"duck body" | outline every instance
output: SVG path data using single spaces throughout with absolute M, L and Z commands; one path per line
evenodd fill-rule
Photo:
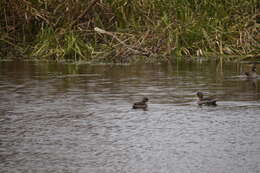
M 197 92 L 198 101 L 197 102 L 198 105 L 202 105 L 213 106 L 217 106 L 216 101 L 217 103 L 217 99 L 213 98 L 205 98 L 202 92 Z
M 142 101 L 134 103 L 133 105 L 133 109 L 147 109 L 148 106 L 147 103 L 149 99 L 146 97 L 144 97 Z
M 257 78 L 256 67 L 257 66 L 253 65 L 251 71 L 247 72 L 245 72 L 245 75 L 248 77 L 246 78 L 253 79 Z

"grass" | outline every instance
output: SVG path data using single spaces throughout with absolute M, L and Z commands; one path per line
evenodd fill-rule
M 223 58 L 223 57 L 244 57 L 248 56 L 253 57 L 259 57 L 260 51 L 259 22 L 260 14 L 257 5 L 257 0 L 144 0 L 140 1 L 136 0 L 109 0 L 105 1 L 93 0 L 88 1 L 82 0 L 75 1 L 65 0 L 62 2 L 57 0 L 49 1 L 39 1 L 25 0 L 21 1 L 13 0 L 2 0 L 0 3 L 0 26 L 1 30 L 0 35 L 0 49 L 2 53 L 2 58 L 10 50 L 16 50 L 17 54 L 29 55 L 30 58 L 61 60 L 70 60 L 74 61 L 85 60 L 91 62 L 127 62 L 136 61 L 137 57 L 145 59 L 149 62 L 154 61 L 151 59 L 158 59 L 166 61 L 170 59 L 193 57 L 221 57 L 224 59 L 230 59 L 235 60 L 236 58 Z M 98 27 L 109 32 L 109 34 L 99 33 L 94 31 L 94 27 Z

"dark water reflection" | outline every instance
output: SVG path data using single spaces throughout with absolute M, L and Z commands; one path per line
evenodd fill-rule
M 95 173 L 103 172 L 156 173 L 160 172 L 179 173 L 201 173 L 205 172 L 218 173 L 253 173 L 260 172 L 260 80 L 251 81 L 244 78 L 240 75 L 247 69 L 247 65 L 235 64 L 228 64 L 221 67 L 215 64 L 178 64 L 121 66 L 99 65 L 95 66 L 83 65 L 72 65 L 2 62 L 0 66 L 0 172 L 91 172 Z M 195 93 L 199 90 L 208 94 L 217 96 L 219 100 L 217 107 L 197 107 Z M 143 95 L 150 98 L 148 111 L 131 110 L 132 103 L 141 99 Z

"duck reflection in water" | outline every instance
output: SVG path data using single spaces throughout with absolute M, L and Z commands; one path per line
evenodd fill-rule
M 149 99 L 146 97 L 145 96 L 142 100 L 142 101 L 134 103 L 133 105 L 133 109 L 140 109 L 147 110 L 148 105 L 147 104 L 147 103 Z
M 251 83 L 254 88 L 257 88 L 257 81 L 255 80 L 257 80 L 256 65 L 257 64 L 253 64 L 251 70 L 252 71 L 246 72 L 245 73 L 245 74 L 249 82 L 250 83 Z
M 251 85 L 255 90 L 257 87 L 257 80 L 255 79 L 247 79 L 250 86 Z
M 198 99 L 197 104 L 201 106 L 202 105 L 213 106 L 217 106 L 216 101 L 218 100 L 214 98 L 208 98 L 210 97 L 206 98 L 205 98 L 202 92 L 197 92 L 197 95 Z
M 246 75 L 248 79 L 256 79 L 257 77 L 256 69 L 256 65 L 254 63 L 251 69 L 251 71 L 247 72 L 245 72 L 245 76 Z

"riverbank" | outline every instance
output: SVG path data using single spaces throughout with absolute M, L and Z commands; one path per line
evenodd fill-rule
M 206 57 L 215 59 L 231 61 L 249 57 L 259 57 L 260 53 L 259 21 L 260 15 L 257 9 L 257 0 L 235 0 L 213 1 L 209 0 L 199 1 L 186 1 L 168 0 L 160 1 L 156 0 L 148 1 L 137 1 L 119 0 L 102 2 L 98 0 L 94 0 L 87 2 L 80 0 L 76 2 L 72 2 L 66 0 L 61 3 L 57 1 L 45 2 L 32 2 L 24 0 L 21 2 L 4 0 L 0 2 L 0 9 L 3 13 L 0 14 L 0 54 L 1 58 L 6 57 L 18 56 L 23 58 L 44 59 L 59 61 L 69 60 L 70 61 L 80 61 L 114 63 L 125 63 L 138 61 L 141 59 L 146 62 L 161 61 L 167 61 L 175 58 L 190 59 L 194 57 Z

